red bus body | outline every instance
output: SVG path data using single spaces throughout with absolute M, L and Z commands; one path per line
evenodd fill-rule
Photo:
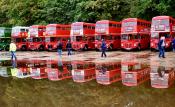
M 137 50 L 149 48 L 150 40 L 150 29 L 151 23 L 149 21 L 143 20 L 136 18 L 127 18 L 122 21 L 121 36 L 121 48 L 125 50 L 139 49 Z
M 123 85 L 130 86 L 137 86 L 142 83 L 148 80 L 149 80 L 150 76 L 150 67 L 149 69 L 148 65 L 140 64 L 141 63 L 129 62 L 122 62 L 122 71 L 121 69 L 122 81 Z
M 12 41 L 13 39 L 17 47 L 17 50 L 27 50 L 27 45 L 28 45 L 27 41 L 28 33 L 29 28 L 27 27 L 17 26 L 12 28 L 12 34 L 11 32 Z
M 74 22 L 76 23 L 72 23 L 71 28 L 71 36 L 72 48 L 75 50 L 82 50 L 95 49 L 95 24 L 82 22 Z
M 16 67 L 17 72 L 15 71 L 15 72 L 12 70 L 10 71 L 14 72 L 12 76 L 16 76 L 18 78 L 24 78 L 31 77 L 35 79 L 38 79 L 47 78 L 47 75 L 44 75 L 47 73 L 43 72 L 45 68 L 46 64 L 44 60 L 17 60 L 17 62 L 15 62 L 17 66 Z
M 81 83 L 89 81 L 95 79 L 95 64 L 91 62 L 79 61 L 76 61 L 72 62 L 72 69 L 73 67 L 72 72 L 72 77 L 74 82 L 80 82 Z
M 105 63 L 96 63 L 96 79 L 97 83 L 105 85 L 108 85 L 121 80 L 121 62 L 113 62 L 109 63 L 103 62 Z
M 174 83 L 175 73 L 174 75 L 174 70 L 173 68 L 169 68 L 162 66 L 153 66 L 152 65 L 150 74 L 151 82 L 151 86 L 155 88 L 167 88 L 171 87 Z
M 70 40 L 70 31 L 71 27 L 70 25 L 54 24 L 50 24 L 46 26 L 46 39 L 45 48 L 48 50 L 56 50 L 57 48 L 58 41 L 61 41 L 63 45 L 63 49 L 66 49 L 66 45 L 69 38 Z
M 151 49 L 155 49 L 158 50 L 158 43 L 161 36 L 165 36 L 165 42 L 166 42 L 165 46 L 166 44 L 165 48 L 171 48 L 171 44 L 172 40 L 175 35 L 175 19 L 169 16 L 157 16 L 152 18 L 151 31 L 151 44 L 150 42 Z
M 57 81 L 67 79 L 72 77 L 71 74 L 71 70 L 69 68 L 71 64 L 71 62 L 64 62 L 57 60 L 50 60 L 52 61 L 47 61 L 47 68 L 45 69 L 48 75 L 48 79 L 52 81 Z
M 100 20 L 102 21 L 98 21 L 96 22 L 95 33 L 95 47 L 98 51 L 99 49 L 100 51 L 102 39 L 105 39 L 106 44 L 108 49 L 110 50 L 115 49 L 120 49 L 121 47 L 121 22 L 118 22 L 106 20 Z
M 29 30 L 30 36 L 29 34 L 30 37 L 28 38 L 30 38 L 28 42 L 28 50 L 44 50 L 45 48 L 45 33 L 46 27 L 41 25 L 32 25 L 34 26 L 30 26 Z
M 27 61 L 27 64 L 25 64 L 29 67 L 30 67 L 31 78 L 36 79 L 44 79 L 48 78 L 47 72 L 45 72 L 46 66 L 46 61 L 44 60 L 32 60 L 30 61 L 31 60 Z

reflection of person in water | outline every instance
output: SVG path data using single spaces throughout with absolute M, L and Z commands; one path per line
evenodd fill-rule
M 11 60 L 12 66 L 14 68 L 16 68 L 17 67 L 16 60 Z
M 63 72 L 63 66 L 61 58 L 59 61 L 58 59 L 58 70 L 61 72 Z
M 107 70 L 104 66 L 102 66 L 100 72 L 103 74 L 105 74 Z
M 165 67 L 163 66 L 159 66 L 157 70 L 158 73 L 161 78 L 164 76 L 165 72 Z
M 66 65 L 69 72 L 71 72 L 72 68 L 72 67 L 71 63 L 69 63 Z

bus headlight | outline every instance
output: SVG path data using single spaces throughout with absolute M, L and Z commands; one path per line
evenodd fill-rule
M 166 43 L 166 46 L 168 46 L 168 43 Z
M 151 46 L 153 46 L 153 43 L 151 43 Z
M 136 45 L 138 44 L 134 44 L 134 47 L 138 46 Z
M 95 44 L 95 47 L 97 47 L 97 44 Z
M 121 44 L 122 48 L 124 45 L 125 44 Z
M 80 45 L 82 49 L 83 47 L 82 43 L 81 45 Z

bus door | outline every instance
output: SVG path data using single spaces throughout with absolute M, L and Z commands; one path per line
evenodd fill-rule
M 95 37 L 94 36 L 90 36 L 89 38 L 88 36 L 88 45 L 90 48 L 94 48 L 95 44 Z

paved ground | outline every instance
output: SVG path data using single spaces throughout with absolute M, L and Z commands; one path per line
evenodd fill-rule
M 158 58 L 158 52 L 145 51 L 137 52 L 127 52 L 117 51 L 107 52 L 107 58 L 100 58 L 101 54 L 100 52 L 92 51 L 88 51 L 84 52 L 73 52 L 73 55 L 69 56 L 67 56 L 67 52 L 63 52 L 63 54 L 61 58 L 64 61 L 72 60 L 71 61 L 77 60 L 81 60 L 97 62 L 109 62 L 118 60 L 122 61 L 126 61 L 137 62 L 146 63 L 153 66 L 160 65 L 168 67 L 174 67 L 175 65 L 175 53 L 171 52 L 166 52 L 166 58 Z M 24 59 L 28 59 L 33 60 L 31 59 L 46 60 L 55 60 L 60 59 L 60 58 L 56 52 L 17 52 L 17 58 L 21 60 Z M 0 52 L 0 56 L 1 60 L 9 60 L 10 58 L 10 53 L 8 52 Z

